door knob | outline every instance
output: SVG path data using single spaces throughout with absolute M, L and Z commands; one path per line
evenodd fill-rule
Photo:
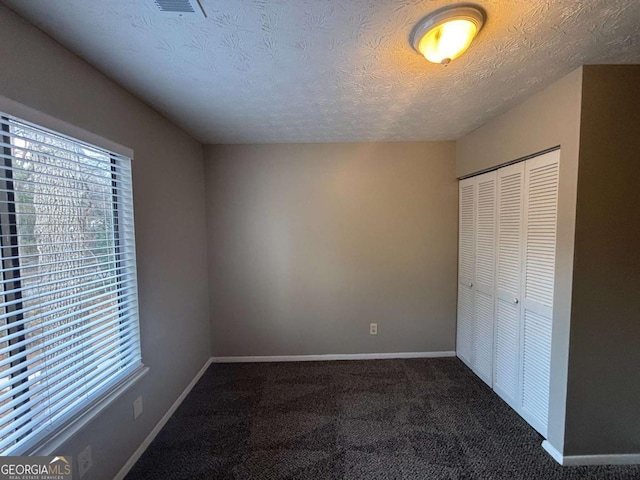
M 519 303 L 519 299 L 518 298 L 514 298 L 514 303 L 517 304 Z
M 470 281 L 468 285 L 470 288 L 473 287 L 473 283 L 471 282 Z

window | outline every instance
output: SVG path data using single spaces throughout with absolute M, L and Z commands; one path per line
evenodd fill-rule
M 0 253 L 1 267 L 0 290 L 0 455 L 12 455 L 29 453 L 75 421 L 142 367 L 140 351 L 130 159 L 53 132 L 0 112 Z

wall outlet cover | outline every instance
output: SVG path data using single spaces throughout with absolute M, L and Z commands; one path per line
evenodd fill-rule
M 137 419 L 143 412 L 143 399 L 141 395 L 134 400 L 133 405 L 134 419 Z
M 377 335 L 378 333 L 378 327 L 377 323 L 370 323 L 370 335 Z
M 80 478 L 81 478 L 92 468 L 93 464 L 91 446 L 89 445 L 79 453 L 77 457 L 78 471 Z

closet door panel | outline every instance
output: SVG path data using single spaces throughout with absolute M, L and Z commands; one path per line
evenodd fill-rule
M 457 344 L 456 348 L 458 357 L 468 365 L 472 365 L 474 317 L 474 287 L 473 283 L 475 278 L 475 218 L 476 184 L 475 177 L 459 181 L 459 241 L 458 284 L 457 335 Z
M 514 408 L 518 408 L 519 400 L 520 354 L 519 330 L 520 310 L 518 306 L 498 298 L 496 303 L 495 348 L 494 389 L 504 400 Z
M 559 163 L 559 150 L 527 161 L 525 165 L 525 238 L 523 282 L 523 289 L 521 342 L 522 354 L 522 402 L 521 413 L 542 435 L 546 436 L 548 416 L 551 357 L 553 291 L 554 287 Z
M 474 311 L 474 297 L 472 289 L 468 286 L 459 284 L 458 289 L 458 302 L 457 341 L 457 356 L 471 368 L 472 362 L 473 319 Z
M 524 163 L 518 163 L 498 170 L 497 221 L 496 249 L 497 253 L 496 266 L 495 348 L 494 389 L 504 400 L 515 408 L 519 406 L 520 362 L 520 304 L 522 268 L 523 238 L 524 178 Z
M 551 348 L 551 319 L 531 311 L 525 310 L 523 326 L 522 385 L 522 416 L 537 430 L 546 438 L 548 413 Z
M 474 351 L 474 356 L 473 371 L 486 383 L 492 387 L 493 380 L 492 376 L 493 370 L 493 327 L 494 297 L 478 289 L 475 294 L 475 317 L 474 339 L 473 343 Z
M 496 223 L 495 219 L 496 199 L 496 178 L 497 172 L 491 172 L 477 177 L 476 228 L 476 275 L 477 287 L 492 294 L 494 290 L 495 264 L 495 233 Z
M 478 176 L 476 180 L 477 184 L 476 219 L 475 252 L 475 296 L 474 335 L 473 344 L 474 348 L 473 363 L 473 369 L 478 376 L 491 386 L 493 382 L 493 339 L 494 335 L 495 269 L 496 198 L 496 182 L 497 174 L 495 171 Z

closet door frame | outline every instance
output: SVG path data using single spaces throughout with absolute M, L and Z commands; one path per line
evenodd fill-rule
M 460 233 L 458 287 L 458 329 L 464 324 L 465 331 L 457 336 L 457 355 L 466 364 L 537 431 L 546 437 L 548 425 L 549 397 L 553 316 L 553 290 L 557 249 L 557 220 L 560 150 L 554 150 L 489 172 L 460 180 Z M 480 199 L 480 187 L 492 174 L 494 185 L 493 285 L 481 285 L 478 279 L 479 264 L 477 244 L 484 242 L 486 247 L 488 235 L 485 227 L 482 239 L 478 240 Z M 477 341 L 480 315 L 478 301 L 478 294 L 493 295 L 491 333 L 491 373 L 482 372 L 487 362 L 477 365 L 478 348 Z M 502 178 L 519 173 L 517 183 L 504 188 L 519 189 L 518 206 L 502 212 Z M 517 234 L 518 238 L 503 243 L 501 236 L 502 214 L 512 217 L 504 219 L 506 227 L 511 223 L 507 236 Z M 507 281 L 501 282 L 501 254 L 508 258 L 504 268 Z M 498 381 L 499 361 L 508 368 L 500 374 L 507 379 L 502 385 Z M 505 350 L 506 356 L 497 350 L 500 342 L 512 351 Z M 463 189 L 466 189 L 466 211 L 463 212 Z M 514 229 L 514 217 L 516 210 L 519 223 Z M 489 262 L 479 263 L 486 270 Z M 486 201 L 485 197 L 485 219 L 479 222 L 486 222 Z M 468 208 L 470 194 L 472 207 Z

